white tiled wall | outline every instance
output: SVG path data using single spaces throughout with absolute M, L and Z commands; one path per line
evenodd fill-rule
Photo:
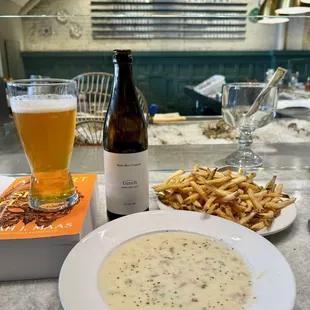
M 308 17 L 305 21 L 304 29 L 303 42 L 303 49 L 310 50 L 310 13 Z
M 38 18 L 23 19 L 24 43 L 24 51 L 99 51 L 110 50 L 116 48 L 130 48 L 137 51 L 183 51 L 232 50 L 267 50 L 275 48 L 276 26 L 272 25 L 266 25 L 254 24 L 248 21 L 247 26 L 246 40 L 154 40 L 92 40 L 91 33 L 90 6 L 90 0 L 43 0 L 28 14 L 55 14 L 60 10 L 65 10 L 70 14 L 78 14 L 82 16 L 69 20 L 67 24 L 62 25 L 54 18 L 46 18 L 42 19 Z M 78 39 L 71 38 L 69 33 L 72 23 L 78 23 L 82 28 L 82 36 Z M 249 0 L 247 8 L 248 12 L 259 4 L 257 0 Z M 44 36 L 42 33 L 43 29 L 47 29 L 47 32 L 51 32 L 51 36 Z

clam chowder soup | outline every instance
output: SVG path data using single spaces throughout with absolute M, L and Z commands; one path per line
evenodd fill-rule
M 180 232 L 162 232 L 145 235 L 127 242 L 115 249 L 103 263 L 99 272 L 99 287 L 102 297 L 112 310 L 134 310 L 138 309 L 149 310 L 168 310 L 173 309 L 200 310 L 237 310 L 246 309 L 247 298 L 251 295 L 251 275 L 247 265 L 232 249 L 215 240 L 196 234 Z

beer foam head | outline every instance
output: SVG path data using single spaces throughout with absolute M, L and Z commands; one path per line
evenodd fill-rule
M 77 98 L 70 95 L 44 95 L 30 96 L 24 95 L 26 96 L 18 96 L 10 98 L 10 105 L 13 113 L 40 113 L 59 112 L 68 111 L 76 109 L 77 105 Z

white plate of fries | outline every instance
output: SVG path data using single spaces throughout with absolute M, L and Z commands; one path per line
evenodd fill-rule
M 212 169 L 195 165 L 192 172 L 187 173 L 183 170 L 179 170 L 172 174 L 163 184 L 152 186 L 157 196 L 158 205 L 161 210 L 184 210 L 200 212 L 215 215 L 240 224 L 264 236 L 277 233 L 285 229 L 293 223 L 297 215 L 297 210 L 294 203 L 297 198 L 291 197 L 283 192 L 283 184 L 276 185 L 276 175 L 265 186 L 261 186 L 253 182 L 257 174 L 253 173 L 245 174 L 245 170 L 241 169 L 239 173 L 235 173 L 229 170 L 217 172 L 217 169 Z

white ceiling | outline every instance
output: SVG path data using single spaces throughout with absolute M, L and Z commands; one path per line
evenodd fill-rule
M 14 12 L 19 14 L 21 15 L 24 15 L 28 13 L 32 8 L 38 4 L 41 0 L 0 0 L 0 2 L 3 1 L 7 1 L 16 4 L 19 8 L 18 12 Z
M 30 1 L 28 0 L 11 0 L 9 1 L 13 2 L 22 7 L 28 2 Z

